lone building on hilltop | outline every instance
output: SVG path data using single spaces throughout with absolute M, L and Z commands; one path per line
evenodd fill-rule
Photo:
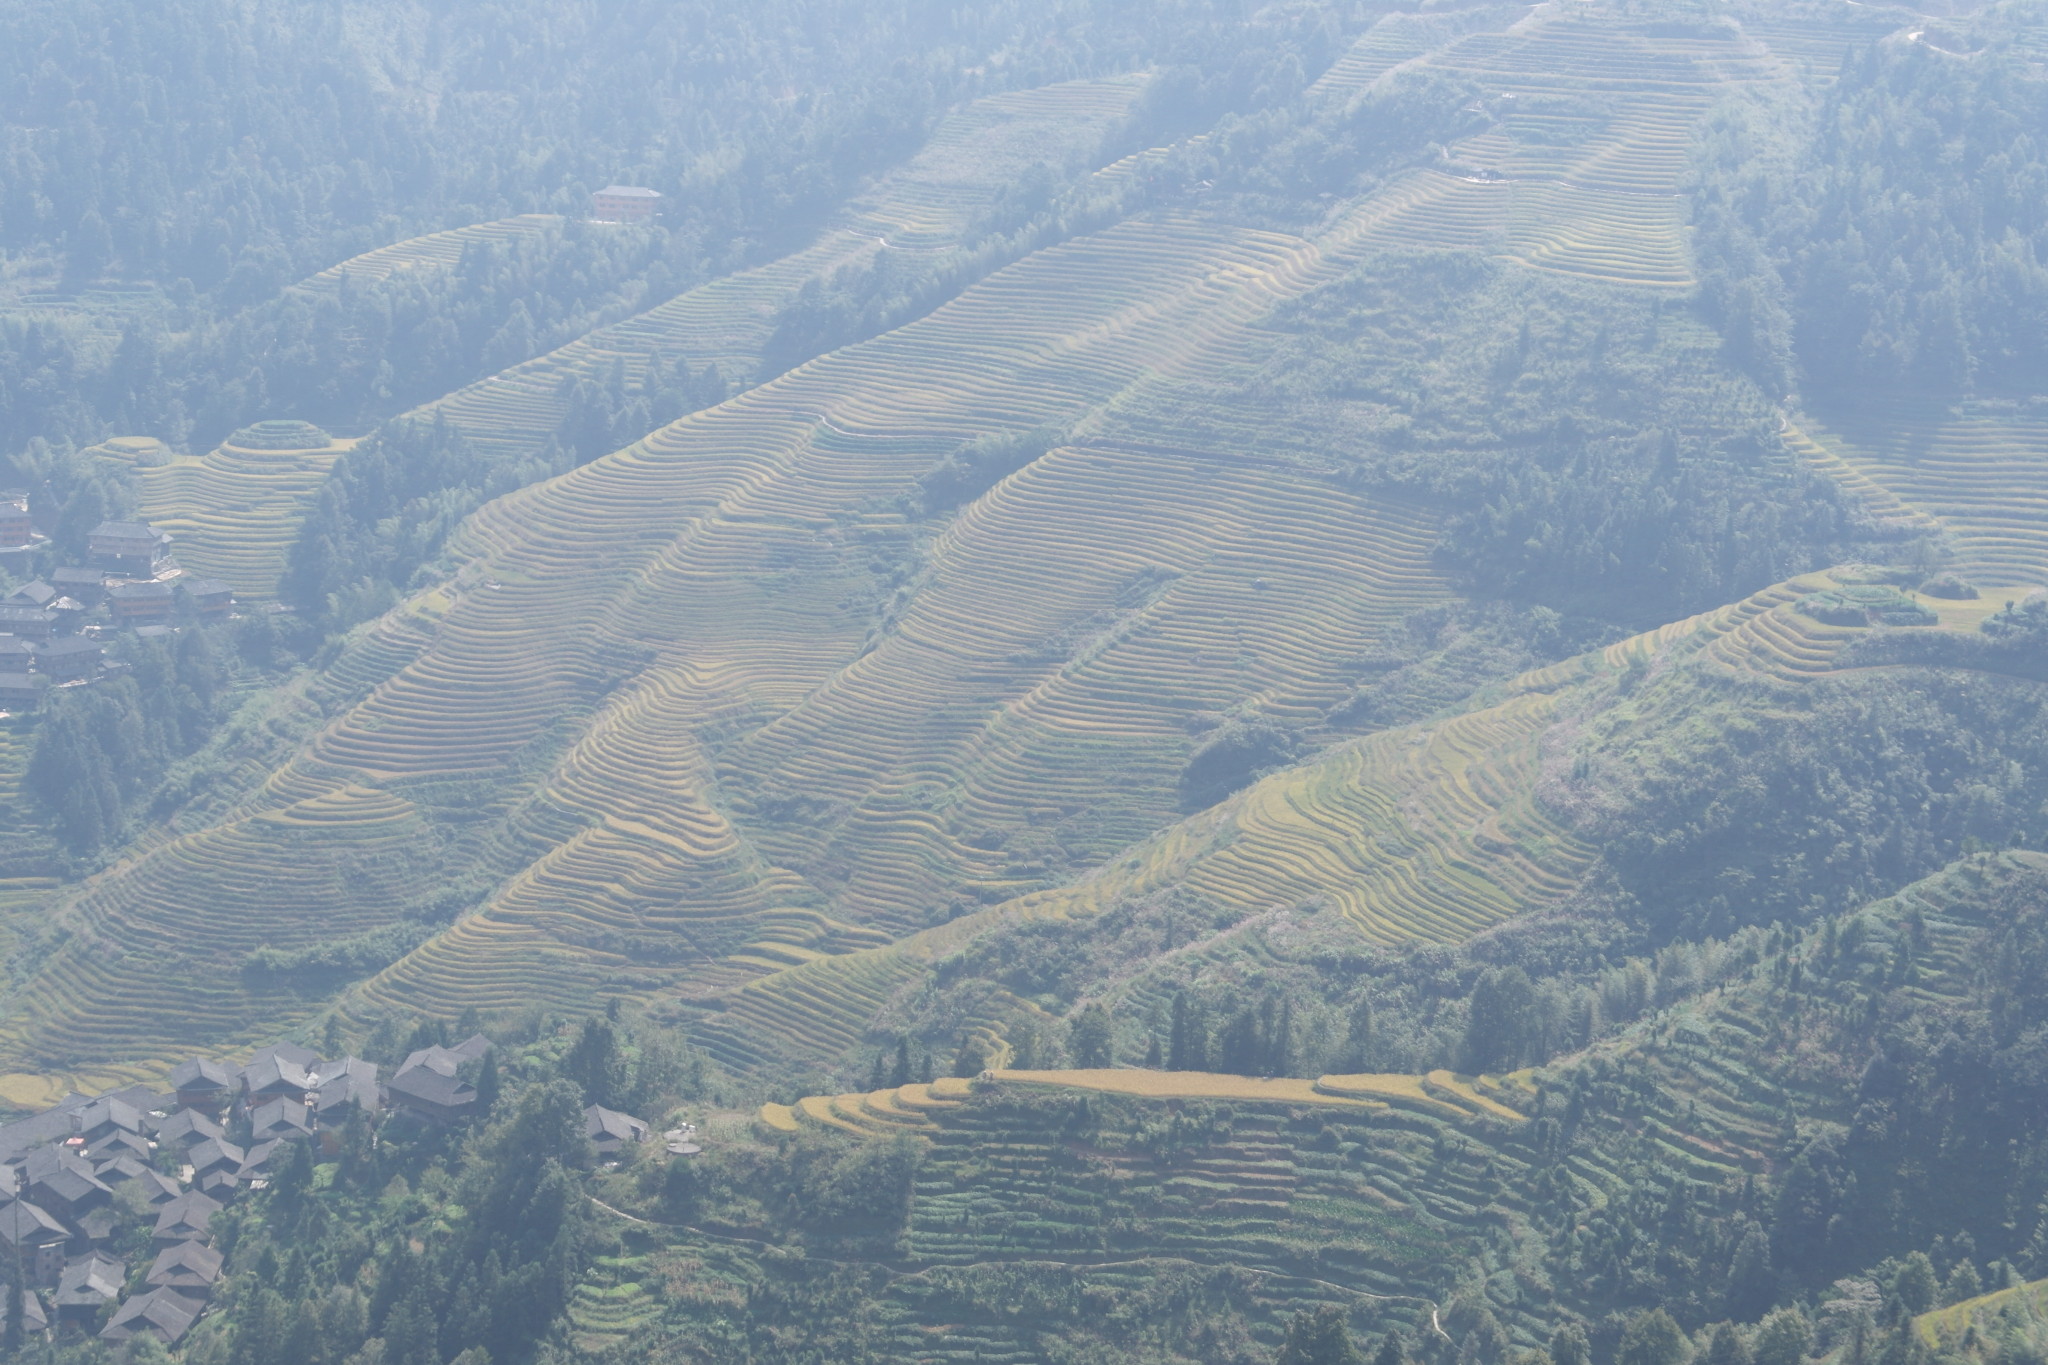
M 28 545 L 32 539 L 33 523 L 24 494 L 0 494 L 0 547 L 19 547 Z
M 651 219 L 659 209 L 662 196 L 658 191 L 642 187 L 611 185 L 595 192 L 592 198 L 592 217 L 600 221 L 623 222 L 639 222 Z

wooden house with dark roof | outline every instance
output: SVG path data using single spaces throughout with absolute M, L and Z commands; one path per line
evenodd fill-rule
M 32 709 L 40 704 L 50 688 L 50 680 L 47 675 L 40 673 L 0 673 L 0 705 L 12 709 Z
M 168 1287 L 197 1298 L 208 1295 L 220 1277 L 224 1261 L 220 1253 L 199 1242 L 187 1241 L 166 1247 L 157 1254 L 146 1275 L 146 1283 L 153 1287 Z
M 71 1235 L 68 1229 L 55 1217 L 28 1199 L 17 1198 L 0 1207 L 0 1245 L 10 1253 L 17 1250 L 22 1254 L 25 1268 L 37 1284 L 54 1286 L 65 1262 L 64 1248 Z
M 392 1107 L 432 1123 L 445 1124 L 461 1120 L 474 1112 L 477 1095 L 474 1085 L 462 1076 L 470 1063 L 479 1062 L 492 1045 L 479 1033 L 452 1047 L 431 1046 L 409 1054 L 385 1088 Z
M 174 1150 L 183 1150 L 207 1139 L 225 1137 L 225 1128 L 196 1108 L 186 1108 L 173 1115 L 158 1127 L 156 1137 L 161 1146 Z
M 315 1085 L 313 1107 L 318 1121 L 324 1128 L 345 1124 L 351 1106 L 359 1110 L 368 1118 L 375 1118 L 380 1106 L 377 1065 L 352 1056 L 317 1063 L 310 1071 Z
M 220 1202 L 198 1191 L 188 1191 L 164 1203 L 160 1208 L 153 1236 L 159 1246 L 190 1240 L 201 1240 L 208 1236 L 211 1217 L 224 1207 Z
M 0 547 L 20 547 L 29 545 L 34 535 L 33 519 L 24 494 L 16 494 L 0 498 Z
M 203 1310 L 202 1304 L 168 1288 L 159 1288 L 130 1298 L 122 1304 L 99 1335 L 100 1339 L 117 1343 L 125 1342 L 142 1333 L 154 1334 L 167 1346 L 175 1345 L 187 1332 Z
M 208 1059 L 195 1057 L 181 1064 L 172 1071 L 169 1078 L 178 1106 L 217 1114 L 224 1110 L 234 1093 L 236 1079 L 235 1072 L 225 1065 Z
M 92 1252 L 68 1265 L 61 1271 L 54 1298 L 54 1304 L 59 1322 L 82 1326 L 94 1322 L 103 1309 L 118 1298 L 125 1284 L 127 1272 L 124 1263 L 98 1252 Z
M 42 580 L 34 580 L 13 590 L 3 600 L 6 605 L 48 610 L 50 604 L 63 594 L 52 585 Z
M 146 576 L 154 572 L 157 564 L 168 552 L 171 540 L 168 535 L 145 523 L 108 521 L 96 526 L 88 535 L 88 556 L 94 565 L 115 572 Z
M 48 580 L 61 596 L 70 597 L 89 607 L 100 604 L 106 591 L 105 573 L 99 569 L 84 567 L 61 567 L 53 570 Z
M 30 1153 L 22 1168 L 27 1193 L 31 1200 L 61 1217 L 75 1219 L 94 1209 L 111 1202 L 112 1190 L 97 1178 L 90 1163 L 72 1151 L 56 1147 L 44 1147 Z
M 214 617 L 225 616 L 231 611 L 234 600 L 231 585 L 217 579 L 195 579 L 182 581 L 182 591 L 191 608 L 202 617 Z
M 616 1158 L 624 1151 L 645 1141 L 650 1131 L 650 1126 L 646 1121 L 624 1113 L 592 1104 L 584 1110 L 586 1136 L 599 1156 L 607 1158 Z
M 251 1130 L 253 1138 L 259 1141 L 290 1140 L 309 1137 L 313 1130 L 311 1111 L 307 1103 L 289 1097 L 284 1097 L 267 1102 L 256 1108 L 251 1115 Z
M 195 1145 L 186 1153 L 186 1160 L 191 1165 L 195 1178 L 216 1170 L 234 1171 L 239 1169 L 246 1158 L 246 1149 L 221 1137 L 209 1137 Z
M 55 616 L 48 611 L 19 603 L 0 602 L 0 633 L 40 642 L 50 639 L 54 630 Z
M 170 617 L 174 603 L 173 591 L 169 583 L 147 582 L 118 584 L 109 590 L 107 595 L 109 611 L 117 623 L 132 625 L 143 625 L 162 622 Z
M 59 683 L 91 678 L 97 674 L 105 651 L 98 642 L 80 637 L 70 637 L 54 640 L 42 646 L 36 656 L 36 668 L 54 683 Z

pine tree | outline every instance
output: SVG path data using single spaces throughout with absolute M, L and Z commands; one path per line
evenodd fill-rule
M 480 1065 L 475 1085 L 477 1095 L 475 1112 L 480 1116 L 487 1116 L 497 1104 L 501 1091 L 501 1081 L 494 1049 L 485 1053 Z

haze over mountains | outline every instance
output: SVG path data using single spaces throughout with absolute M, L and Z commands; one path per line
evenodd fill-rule
M 255 14 L 16 5 L 0 213 L 0 439 L 22 493 L 22 546 L 1 551 L 21 668 L 0 733 L 0 910 L 9 946 L 0 1097 L 30 1110 L 289 1038 L 384 1064 L 487 1034 L 495 1114 L 309 1140 L 305 1173 L 234 1202 L 225 1293 L 167 1345 L 211 1362 L 566 1359 L 1323 1360 L 1501 1360 L 1541 1348 L 1559 1365 L 2028 1356 L 2043 1345 L 2031 1277 L 2048 1276 L 2034 961 L 2048 823 L 2048 12 L 2018 0 L 1936 13 L 1873 4 L 1201 5 L 637 7 L 531 0 L 461 15 L 388 2 Z M 699 1136 L 589 1172 L 584 1105 Z M 170 559 L 113 568 L 105 526 L 167 531 Z M 598 221 L 593 190 L 656 187 L 658 216 Z M 48 644 L 75 637 L 102 651 L 63 677 Z M 475 1305 L 522 1301 L 516 1332 Z

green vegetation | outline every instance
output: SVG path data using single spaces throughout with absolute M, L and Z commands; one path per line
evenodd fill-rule
M 109 642 L 125 672 L 63 688 L 0 730 L 0 1094 L 160 1075 L 174 1058 L 296 1031 L 357 1040 L 378 1062 L 485 1027 L 490 1116 L 466 1132 L 352 1129 L 222 1217 L 229 1276 L 184 1365 L 566 1365 L 585 1360 L 1470 1365 L 2035 1365 L 2048 1263 L 2048 977 L 2048 533 L 2039 10 L 2010 0 L 1939 20 L 1871 4 L 1491 6 L 1124 4 L 701 7 L 519 0 L 474 14 L 363 5 L 260 19 L 186 0 L 125 26 L 125 0 L 21 10 L 0 123 L 0 444 L 39 533 L 4 587 L 77 564 L 100 520 L 138 517 L 172 531 L 185 570 L 234 585 L 240 619 Z M 596 1161 L 581 1137 L 585 1103 L 697 1130 Z M 663 215 L 634 226 L 584 222 L 588 190 L 618 178 L 661 187 Z M 49 1365 L 162 1365 L 60 1338 Z

